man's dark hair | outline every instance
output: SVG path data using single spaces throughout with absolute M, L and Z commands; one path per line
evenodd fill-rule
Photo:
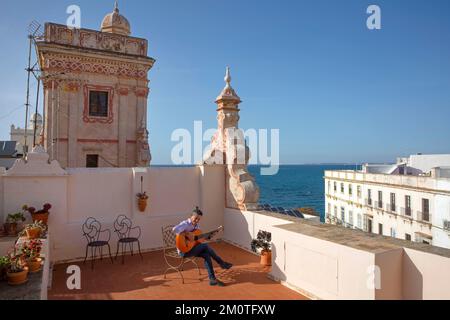
M 203 216 L 203 212 L 200 210 L 198 206 L 196 206 L 196 207 L 193 211 L 193 213 L 199 215 L 199 216 Z

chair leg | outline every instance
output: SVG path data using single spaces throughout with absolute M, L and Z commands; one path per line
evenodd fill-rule
M 125 254 L 125 245 L 126 244 L 122 243 L 122 264 L 124 264 Z
M 91 264 L 91 268 L 93 271 L 94 267 L 95 253 L 95 249 L 97 248 L 93 247 L 91 249 L 91 259 L 92 257 Z
M 141 252 L 140 243 L 139 239 L 137 242 L 138 246 L 139 255 L 140 255 L 142 260 L 143 260 L 143 256 Z
M 83 264 L 85 264 L 88 256 L 88 253 L 89 245 L 87 245 L 86 248 L 85 258 Z
M 132 241 L 130 244 L 131 254 L 132 257 L 133 255 L 133 249 L 134 245 Z
M 111 249 L 109 243 L 108 244 L 108 249 L 110 258 L 112 263 L 114 263 L 114 261 L 111 254 Z
M 196 268 L 197 267 L 199 274 L 200 275 L 201 275 L 201 271 L 198 265 L 196 260 L 194 259 L 191 260 L 194 265 L 195 263 Z
M 116 260 L 119 252 L 120 241 L 118 241 L 117 244 L 117 249 L 115 258 Z
M 102 261 L 103 260 L 103 256 L 102 251 L 103 253 L 103 247 L 100 247 L 100 260 Z

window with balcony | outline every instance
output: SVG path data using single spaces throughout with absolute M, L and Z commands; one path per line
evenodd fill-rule
M 422 199 L 422 215 L 421 220 L 429 222 L 430 220 L 429 203 L 429 199 Z
M 336 211 L 338 211 L 337 206 L 334 206 L 334 216 L 337 217 L 338 216 L 338 212 Z
M 344 193 L 345 192 L 345 188 L 344 183 L 341 183 L 341 187 L 340 190 L 341 188 L 341 193 Z
M 362 216 L 363 215 L 359 214 L 357 216 L 357 227 L 360 229 L 362 229 Z
M 372 204 L 372 194 L 371 189 L 368 189 L 368 200 L 367 198 L 368 202 L 367 200 L 369 206 L 373 205 Z
M 353 212 L 351 211 L 349 211 L 349 219 L 348 223 L 352 228 L 354 224 L 353 216 Z
M 383 224 L 379 223 L 378 226 L 378 231 L 379 235 L 383 235 Z
M 390 231 L 390 233 L 391 237 L 396 238 L 396 232 L 395 228 L 391 228 Z
M 395 193 L 391 193 L 390 196 L 390 211 L 395 212 L 396 212 L 396 197 Z
M 411 216 L 411 196 L 407 195 L 405 197 L 405 215 L 410 216 Z
M 331 183 L 332 182 L 328 181 L 327 186 L 327 190 L 330 195 L 331 193 Z
M 357 197 L 360 198 L 361 198 L 362 194 L 361 190 L 361 186 L 357 186 Z
M 345 208 L 343 207 L 341 207 L 341 220 L 344 224 L 345 220 Z
M 349 184 L 348 190 L 349 192 L 349 194 L 351 197 L 353 193 L 353 189 L 352 184 Z
M 383 202 L 382 195 L 382 191 L 378 191 L 378 208 L 383 208 Z
M 334 192 L 337 192 L 337 184 L 338 183 L 334 182 Z

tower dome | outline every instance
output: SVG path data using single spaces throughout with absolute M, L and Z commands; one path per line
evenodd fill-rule
M 117 1 L 115 3 L 115 7 L 112 13 L 106 15 L 102 22 L 101 29 L 102 32 L 113 33 L 128 36 L 131 34 L 131 29 L 129 21 L 122 15 L 120 14 Z

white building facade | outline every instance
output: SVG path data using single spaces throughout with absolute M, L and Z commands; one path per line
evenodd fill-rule
M 325 171 L 325 199 L 326 223 L 337 224 L 367 232 L 446 248 L 450 248 L 450 155 L 416 155 L 409 158 L 399 158 L 397 164 L 389 165 L 364 165 L 362 171 Z

